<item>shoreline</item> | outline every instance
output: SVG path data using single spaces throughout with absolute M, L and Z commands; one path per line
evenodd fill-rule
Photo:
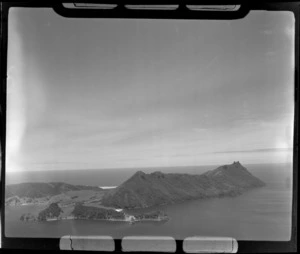
M 120 222 L 127 222 L 131 224 L 137 222 L 151 222 L 151 221 L 155 222 L 159 222 L 166 221 L 170 220 L 170 218 L 160 219 L 136 219 L 132 220 L 124 219 L 100 219 L 80 218 L 74 217 L 70 218 L 66 217 L 61 217 L 63 218 L 51 218 L 41 221 L 37 220 L 23 221 L 24 222 L 48 222 L 66 220 L 84 220 L 99 221 L 103 221 Z

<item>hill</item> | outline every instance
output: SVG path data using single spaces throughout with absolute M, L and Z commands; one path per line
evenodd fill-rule
M 58 205 L 57 203 L 52 203 L 45 209 L 40 212 L 38 216 L 38 220 L 41 221 L 46 221 L 48 219 L 53 219 L 51 218 L 57 219 L 63 211 Z
M 106 209 L 94 207 L 85 206 L 79 203 L 77 204 L 76 204 L 74 209 L 72 212 L 72 214 L 75 218 L 80 219 L 118 219 L 120 220 L 125 219 L 125 216 L 123 212 L 118 212 L 114 210 L 110 209 Z
M 41 198 L 49 196 L 50 197 L 52 196 L 61 194 L 69 191 L 82 190 L 100 190 L 98 187 L 90 186 L 73 185 L 65 183 L 59 182 L 42 183 L 38 183 L 34 182 L 36 183 L 23 183 L 17 184 L 7 185 L 5 191 L 5 199 L 16 196 L 20 198 L 26 197 L 31 198 Z
M 200 175 L 178 174 L 166 174 L 159 172 L 155 172 L 150 174 L 146 174 L 141 171 L 136 172 L 132 177 L 115 189 L 108 192 L 102 197 L 102 205 L 117 208 L 125 208 L 130 209 L 147 207 L 165 204 L 181 202 L 188 200 L 206 198 L 226 196 L 235 196 L 241 194 L 245 191 L 252 188 L 261 187 L 266 184 L 254 176 L 244 167 L 238 161 L 230 165 L 225 165 Z

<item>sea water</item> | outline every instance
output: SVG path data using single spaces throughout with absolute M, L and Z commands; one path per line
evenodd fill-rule
M 82 220 L 71 220 L 44 222 L 23 222 L 18 219 L 24 213 L 32 211 L 33 206 L 7 207 L 5 211 L 5 234 L 9 237 L 60 237 L 64 235 L 109 235 L 115 238 L 131 235 L 155 235 L 172 236 L 179 240 L 189 236 L 226 236 L 233 237 L 239 240 L 255 240 L 286 241 L 290 239 L 291 233 L 292 187 L 292 166 L 288 164 L 255 164 L 250 165 L 244 165 L 251 173 L 268 184 L 264 187 L 250 190 L 239 196 L 189 201 L 183 203 L 143 209 L 139 211 L 158 210 L 166 212 L 171 219 L 165 222 L 142 222 L 131 224 L 124 222 L 94 221 Z M 78 170 L 66 171 L 29 172 L 21 174 L 12 173 L 7 175 L 6 180 L 8 184 L 23 182 L 54 182 L 59 181 L 74 184 L 101 186 L 115 186 L 119 185 L 139 169 L 111 169 L 109 170 Z M 165 173 L 175 172 L 182 173 L 200 174 L 208 170 L 216 168 L 216 166 L 157 168 L 146 168 L 142 169 L 146 174 L 159 170 Z

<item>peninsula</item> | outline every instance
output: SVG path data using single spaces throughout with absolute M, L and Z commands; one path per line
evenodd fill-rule
M 158 172 L 147 174 L 141 171 L 136 172 L 132 177 L 116 188 L 104 194 L 102 201 L 103 205 L 117 208 L 128 209 L 142 208 L 167 204 L 183 202 L 187 200 L 200 199 L 228 196 L 237 196 L 250 189 L 265 186 L 264 182 L 254 176 L 244 167 L 237 161 L 230 165 L 225 165 L 200 175 L 180 174 L 171 173 L 165 174 Z

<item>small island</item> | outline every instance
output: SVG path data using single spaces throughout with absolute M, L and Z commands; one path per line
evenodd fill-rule
M 160 211 L 154 211 L 146 213 L 142 213 L 134 215 L 125 213 L 124 211 L 117 211 L 113 209 L 101 208 L 89 206 L 85 206 L 81 203 L 77 203 L 71 213 L 67 215 L 63 215 L 64 211 L 60 207 L 58 203 L 52 203 L 45 209 L 39 212 L 38 216 L 33 216 L 35 215 L 29 213 L 23 214 L 20 218 L 21 221 L 29 222 L 30 221 L 42 222 L 43 221 L 50 221 L 70 219 L 75 220 L 95 220 L 116 221 L 120 221 L 132 223 L 136 222 L 149 221 L 155 221 L 159 222 L 169 220 L 168 216 L 164 213 Z

